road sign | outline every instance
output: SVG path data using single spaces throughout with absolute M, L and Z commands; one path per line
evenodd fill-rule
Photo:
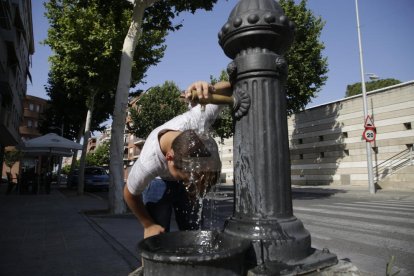
M 369 115 L 368 114 L 365 120 L 364 128 L 375 128 L 375 126 L 371 116 Z
M 365 129 L 363 133 L 363 137 L 367 142 L 371 142 L 375 141 L 376 135 L 375 130 L 372 128 L 369 128 Z

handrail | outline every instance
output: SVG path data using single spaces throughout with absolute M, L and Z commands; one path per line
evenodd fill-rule
M 413 146 L 410 147 L 400 152 L 380 163 L 376 166 L 374 167 L 375 177 L 375 181 L 377 182 L 382 179 L 383 179 L 389 175 L 391 175 L 396 171 L 405 167 L 409 165 L 414 165 L 414 161 Z

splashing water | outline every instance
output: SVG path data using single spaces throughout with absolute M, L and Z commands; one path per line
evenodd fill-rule
M 198 125 L 198 134 L 202 137 L 208 136 L 207 135 L 207 131 L 205 127 L 206 116 L 205 111 L 205 105 L 201 105 L 200 108 L 201 112 L 200 119 Z
M 210 169 L 203 157 L 198 157 L 186 159 L 187 166 L 187 170 L 190 174 L 189 180 L 186 184 L 185 188 L 190 197 L 193 196 L 194 204 L 192 211 L 198 225 L 199 225 L 203 222 L 203 228 L 211 230 L 218 229 L 218 218 L 214 219 L 214 216 L 218 208 L 215 201 L 215 183 L 211 183 L 213 188 L 209 194 L 211 196 L 207 196 L 208 190 L 202 181 L 208 182 L 210 179 L 201 177 L 199 173 Z M 209 134 L 208 130 L 205 123 L 206 119 L 205 106 L 201 105 L 201 114 L 198 126 L 197 134 L 210 152 L 218 151 L 217 146 Z M 191 141 L 189 146 L 193 147 L 196 142 Z M 213 180 L 218 182 L 220 177 L 218 179 Z

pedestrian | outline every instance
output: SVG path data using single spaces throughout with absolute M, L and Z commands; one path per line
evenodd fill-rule
M 199 229 L 200 223 L 198 216 L 200 205 L 196 197 L 203 194 L 220 179 L 221 164 L 216 143 L 210 138 L 206 139 L 197 134 L 196 130 L 202 120 L 206 128 L 212 124 L 220 111 L 219 106 L 211 104 L 205 106 L 195 105 L 188 111 L 174 118 L 153 130 L 147 138 L 140 155 L 131 170 L 124 189 L 124 199 L 131 210 L 143 226 L 145 238 L 169 231 L 172 212 L 174 210 L 176 221 L 180 231 Z M 199 98 L 208 98 L 215 87 L 203 81 L 192 83 L 186 90 L 186 97 L 190 98 L 191 90 L 196 90 Z M 230 84 L 224 83 L 226 89 L 230 89 Z

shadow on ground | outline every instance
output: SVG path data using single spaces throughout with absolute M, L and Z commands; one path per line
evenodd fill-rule
M 344 194 L 348 192 L 346 190 L 338 189 L 321 188 L 299 187 L 294 187 L 296 188 L 292 188 L 292 197 L 293 199 L 306 200 L 318 199 L 331 197 L 337 194 Z

